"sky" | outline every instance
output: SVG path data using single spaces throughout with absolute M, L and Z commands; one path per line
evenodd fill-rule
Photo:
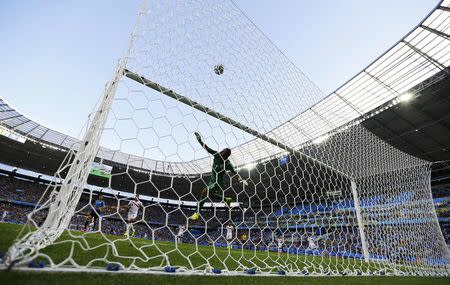
M 80 0 L 76 1 L 62 0 L 1 0 L 0 5 L 0 34 L 2 39 L 0 46 L 0 95 L 15 108 L 30 118 L 46 126 L 67 134 L 77 137 L 103 91 L 106 83 L 111 78 L 118 59 L 125 53 L 141 2 L 132 0 Z M 234 0 L 243 11 L 291 61 L 299 67 L 325 94 L 329 94 L 343 84 L 393 45 L 420 22 L 439 1 L 435 0 L 320 0 Z

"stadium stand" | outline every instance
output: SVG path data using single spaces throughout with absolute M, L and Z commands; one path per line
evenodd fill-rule
M 353 203 L 349 200 L 345 200 L 333 205 L 306 205 L 289 209 L 281 209 L 275 212 L 268 224 L 272 226 L 263 230 L 252 230 L 252 226 L 256 223 L 262 222 L 267 216 L 263 213 L 256 214 L 251 210 L 247 212 L 243 216 L 237 213 L 232 215 L 231 223 L 239 225 L 233 243 L 233 247 L 238 248 L 242 246 L 249 249 L 257 248 L 264 250 L 270 246 L 274 251 L 278 250 L 276 239 L 280 237 L 284 239 L 282 252 L 295 252 L 299 250 L 307 254 L 314 254 L 314 250 L 308 250 L 307 237 L 313 235 L 323 236 L 318 241 L 318 249 L 328 252 L 330 256 L 352 256 L 361 254 L 361 246 L 359 242 L 357 233 L 346 231 L 338 231 L 327 233 L 320 233 L 320 226 L 306 226 L 308 216 L 324 215 L 324 223 L 333 223 L 338 226 L 354 222 L 354 217 L 352 213 Z M 40 175 L 31 171 L 26 172 L 35 174 L 27 178 L 14 176 L 14 173 L 0 175 L 0 221 L 9 223 L 22 224 L 26 222 L 26 217 L 40 200 L 48 183 L 35 181 L 36 177 Z M 136 236 L 140 237 L 173 242 L 179 226 L 184 224 L 187 216 L 193 213 L 195 209 L 166 204 L 157 204 L 144 201 L 145 211 L 144 220 L 149 223 L 151 227 L 136 226 Z M 208 245 L 213 243 L 217 246 L 228 246 L 224 236 L 224 229 L 218 221 L 214 226 L 208 228 L 208 235 L 204 234 L 206 230 L 204 226 L 197 226 L 189 229 L 181 240 L 186 243 L 195 243 L 195 238 L 200 245 Z M 437 210 L 439 220 L 448 245 L 450 246 L 450 210 L 449 205 L 450 197 L 434 198 L 434 203 Z M 108 234 L 117 235 L 123 235 L 125 231 L 124 223 L 119 220 L 124 217 L 113 215 L 107 215 L 115 212 L 106 210 L 104 214 L 101 231 Z M 283 215 L 290 216 L 296 214 L 299 220 L 305 219 L 305 228 L 297 228 L 291 232 L 288 225 L 288 221 L 284 220 L 287 225 L 283 227 Z M 86 208 L 73 217 L 70 227 L 75 230 L 82 230 L 88 213 L 90 209 Z M 386 205 L 401 203 L 412 198 L 413 193 L 403 193 L 384 201 Z M 362 206 L 369 208 L 374 205 L 379 205 L 384 197 L 376 196 L 363 201 Z M 214 214 L 211 210 L 205 212 L 207 219 L 215 216 L 220 220 L 227 220 L 227 211 L 219 211 Z M 118 202 L 115 197 L 105 194 L 106 205 L 114 205 Z M 79 202 L 79 207 L 89 204 L 88 189 Z M 340 214 L 332 220 L 326 220 L 327 214 L 332 212 Z M 401 246 L 412 241 L 402 240 L 388 246 Z M 250 238 L 244 243 L 238 237 L 245 233 Z M 389 230 L 388 220 L 385 230 Z M 168 218 L 168 226 L 165 225 Z M 125 199 L 120 202 L 124 204 Z

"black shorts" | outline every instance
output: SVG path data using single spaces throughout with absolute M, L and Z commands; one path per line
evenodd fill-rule
M 98 222 L 97 221 L 99 217 L 97 212 L 93 209 L 92 209 L 90 213 L 88 214 L 94 218 L 94 222 Z

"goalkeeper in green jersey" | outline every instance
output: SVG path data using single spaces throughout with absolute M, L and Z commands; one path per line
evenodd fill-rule
M 192 220 L 196 220 L 199 218 L 199 214 L 205 203 L 208 198 L 213 199 L 211 198 L 215 197 L 221 200 L 224 200 L 227 205 L 230 206 L 232 199 L 228 197 L 224 198 L 224 177 L 227 171 L 232 172 L 233 176 L 237 176 L 239 180 L 245 187 L 249 184 L 239 176 L 231 163 L 228 159 L 231 154 L 231 150 L 228 148 L 223 149 L 222 151 L 218 152 L 210 148 L 203 142 L 199 133 L 195 132 L 196 138 L 200 144 L 206 151 L 214 156 L 211 174 L 207 187 L 202 190 L 200 203 L 199 201 L 198 205 L 197 212 L 193 214 L 190 218 Z

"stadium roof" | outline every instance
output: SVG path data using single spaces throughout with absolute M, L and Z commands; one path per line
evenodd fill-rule
M 386 52 L 335 91 L 313 106 L 284 124 L 272 131 L 269 135 L 292 147 L 298 148 L 303 144 L 316 139 L 396 99 L 406 92 L 415 94 L 448 76 L 450 61 L 450 1 L 443 1 L 415 28 Z M 251 142 L 240 147 L 245 148 L 245 152 L 256 153 L 264 149 L 270 149 L 270 147 L 261 147 L 262 142 Z
M 362 125 L 376 135 L 386 142 L 403 151 L 411 155 L 433 162 L 450 161 L 450 76 L 424 90 L 413 100 L 405 104 L 400 104 L 394 107 L 390 108 L 363 122 Z
M 375 111 L 397 102 L 399 97 L 408 92 L 414 95 L 437 82 L 448 77 L 450 61 L 450 0 L 441 2 L 422 22 L 391 48 L 338 89 L 305 111 L 271 131 L 267 135 L 293 148 L 298 148 Z M 0 119 L 1 125 L 14 132 L 34 140 L 65 149 L 69 148 L 79 143 L 78 139 L 48 128 L 28 118 L 17 111 L 0 98 Z M 105 148 L 100 148 L 99 157 L 141 168 L 161 172 L 192 174 L 201 173 L 209 171 L 209 158 L 200 159 L 190 163 L 176 162 L 163 162 L 115 151 Z M 265 160 L 281 154 L 281 150 L 260 139 L 256 139 L 236 147 L 234 151 L 245 154 L 234 158 L 234 164 L 242 166 L 251 162 Z

